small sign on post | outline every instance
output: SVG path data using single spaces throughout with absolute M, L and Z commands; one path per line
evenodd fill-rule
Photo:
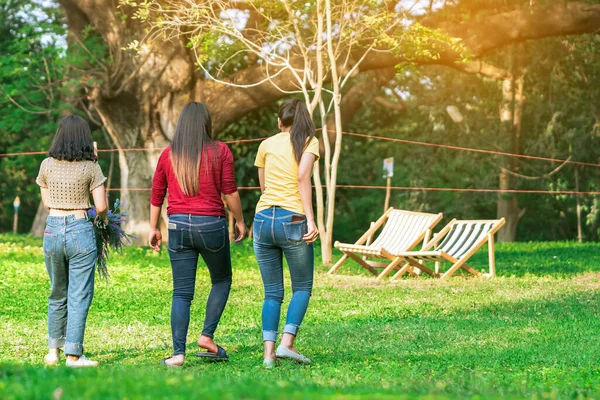
M 386 193 L 384 207 L 384 213 L 389 208 L 389 204 L 391 191 L 391 178 L 394 174 L 394 158 L 390 157 L 383 160 L 383 177 L 386 178 Z
M 14 211 L 13 230 L 13 234 L 15 234 L 17 233 L 18 223 L 18 213 L 20 205 L 21 204 L 19 196 L 16 196 L 16 197 L 13 203 Z

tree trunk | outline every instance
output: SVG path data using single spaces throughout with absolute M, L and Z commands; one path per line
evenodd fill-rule
M 144 244 L 148 236 L 149 230 L 149 216 L 150 198 L 151 192 L 146 190 L 134 190 L 137 188 L 147 188 L 152 179 L 152 177 L 155 166 L 151 164 L 145 152 L 120 152 L 119 157 L 119 161 L 121 173 L 121 201 L 124 205 L 124 209 L 128 212 L 129 218 L 124 230 L 135 235 L 138 239 L 138 243 Z
M 46 224 L 46 220 L 48 216 L 48 210 L 46 210 L 42 202 L 40 201 L 32 227 L 30 231 L 30 234 L 35 237 L 42 237 L 44 233 Z
M 519 153 L 519 145 L 523 103 L 524 99 L 523 92 L 524 77 L 521 75 L 516 81 L 511 77 L 504 80 L 502 88 L 503 92 L 503 98 L 500 117 L 501 121 L 501 129 L 504 138 L 510 138 L 513 153 Z M 498 234 L 498 241 L 503 242 L 512 242 L 516 240 L 516 231 L 518 222 L 526 210 L 519 208 L 516 194 L 500 193 L 498 197 L 497 206 L 497 218 L 505 218 L 506 222 L 505 226 Z M 506 169 L 502 168 L 499 175 L 499 189 L 503 190 L 514 189 L 512 185 L 514 180 Z M 512 157 L 507 162 L 507 168 L 516 172 L 518 166 L 516 158 Z
M 583 242 L 582 226 L 581 203 L 580 194 L 575 195 L 576 201 L 576 205 L 577 227 L 577 239 L 579 243 Z M 578 171 L 577 165 L 575 168 L 575 191 L 578 192 L 580 191 Z
M 515 194 L 504 194 L 500 193 L 497 203 L 497 212 L 498 218 L 506 218 L 506 225 L 498 232 L 498 242 L 512 242 L 516 240 L 516 231 L 519 219 L 523 216 L 524 211 L 520 209 Z M 507 171 L 503 169 L 499 175 L 500 184 L 499 187 L 502 190 L 511 189 L 511 177 Z
M 165 115 L 179 112 L 179 106 L 177 102 L 170 101 L 169 97 L 155 105 L 150 104 L 148 100 L 143 101 L 133 100 L 131 93 L 124 93 L 117 98 L 96 100 L 96 108 L 102 119 L 117 149 L 120 169 L 120 200 L 128 214 L 128 221 L 124 229 L 138 238 L 138 243 L 145 244 L 149 233 L 149 212 L 151 191 L 147 190 L 151 185 L 153 175 L 161 149 L 167 146 L 169 142 L 169 135 L 173 134 L 173 129 L 166 125 L 166 129 L 162 128 L 159 123 L 152 115 L 159 111 Z M 142 151 L 125 151 L 131 148 L 145 149 Z M 110 198 L 111 203 L 116 199 Z

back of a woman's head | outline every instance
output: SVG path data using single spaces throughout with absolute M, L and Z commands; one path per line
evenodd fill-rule
M 298 99 L 284 101 L 281 105 L 278 114 L 280 120 L 283 127 L 290 128 L 290 136 L 294 157 L 299 164 L 303 153 L 303 152 L 314 136 L 315 132 L 314 124 L 305 104 Z
M 83 160 L 97 161 L 97 157 L 94 150 L 94 145 L 89 125 L 84 119 L 79 116 L 74 115 L 70 115 L 65 117 L 61 120 L 56 134 L 50 147 L 49 156 L 58 160 L 71 161 L 85 161 Z
M 207 108 L 203 103 L 195 102 L 190 102 L 183 109 L 179 117 L 173 140 L 171 146 L 171 159 L 174 172 L 181 188 L 185 195 L 190 196 L 198 195 L 199 189 L 199 175 L 202 158 L 206 157 L 205 163 L 208 173 L 216 161 L 216 155 L 214 152 L 215 143 L 212 139 L 212 122 L 210 114 Z

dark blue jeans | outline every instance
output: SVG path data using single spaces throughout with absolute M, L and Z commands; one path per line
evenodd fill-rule
M 306 220 L 304 216 L 278 207 L 273 207 L 256 214 L 253 227 L 254 249 L 263 281 L 265 294 L 262 312 L 263 336 L 263 341 L 276 341 L 282 303 L 284 296 L 283 273 L 283 256 L 285 255 L 290 271 L 293 295 L 288 308 L 284 332 L 296 335 L 307 310 L 313 284 L 314 266 L 314 253 L 313 244 L 309 245 L 301 239 L 307 231 Z
M 94 275 L 97 252 L 95 236 L 92 223 L 86 218 L 77 219 L 74 215 L 68 216 L 49 216 L 44 234 L 43 248 L 46 267 L 50 278 L 51 288 L 51 293 L 48 299 L 48 344 L 50 349 L 57 349 L 64 346 L 64 352 L 68 355 L 79 356 L 83 355 L 83 344 L 86 321 L 94 292 Z
M 185 354 L 186 346 L 186 340 L 190 317 L 190 307 L 194 294 L 197 267 L 199 255 L 203 258 L 209 270 L 212 286 L 206 305 L 206 312 L 202 334 L 212 339 L 227 302 L 232 281 L 232 270 L 228 234 L 225 219 L 220 217 L 192 215 L 188 214 L 169 215 L 169 240 L 168 245 L 173 277 L 173 293 L 171 315 L 171 325 L 174 351 L 172 355 Z

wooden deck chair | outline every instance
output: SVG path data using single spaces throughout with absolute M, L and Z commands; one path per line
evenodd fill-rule
M 429 274 L 443 279 L 453 275 L 459 268 L 477 276 L 482 274 L 465 263 L 483 245 L 488 241 L 489 272 L 488 276 L 494 277 L 496 275 L 494 249 L 494 235 L 505 223 L 505 218 L 497 220 L 453 220 L 419 251 L 400 252 L 396 255 L 405 260 L 406 264 L 393 276 L 392 280 L 397 279 L 408 271 L 409 267 L 417 267 Z M 452 264 L 448 270 L 440 275 L 440 262 L 447 262 Z M 435 272 L 422 264 L 428 261 L 435 261 Z
M 411 250 L 421 243 L 425 244 L 429 241 L 433 227 L 443 219 L 443 214 L 431 214 L 407 211 L 390 208 L 376 222 L 371 224 L 370 229 L 353 244 L 336 242 L 334 246 L 344 253 L 343 257 L 329 270 L 328 274 L 334 274 L 350 257 L 355 261 L 381 279 L 394 269 L 398 269 L 402 259 L 397 257 L 397 253 Z M 371 243 L 373 236 L 385 223 L 385 226 L 375 241 Z M 389 263 L 369 261 L 368 258 L 372 258 L 389 260 Z M 386 268 L 380 274 L 375 268 Z

